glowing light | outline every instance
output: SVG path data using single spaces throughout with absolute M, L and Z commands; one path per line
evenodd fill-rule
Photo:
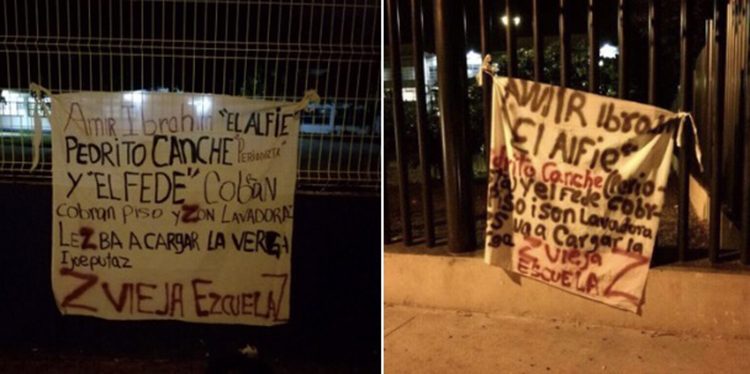
M 417 96 L 416 95 L 416 89 L 414 88 L 403 88 L 402 91 L 402 100 L 406 102 L 412 102 L 416 101 Z
M 505 15 L 501 17 L 501 21 L 504 26 L 508 26 L 509 21 L 509 17 L 506 15 Z M 516 26 L 520 25 L 521 20 L 520 16 L 514 16 L 512 20 L 513 20 L 513 24 Z
M 612 45 L 608 43 L 605 43 L 600 49 L 600 56 L 603 58 L 607 58 L 614 59 L 619 53 L 618 47 Z
M 471 66 L 476 65 L 481 65 L 482 63 L 482 58 L 480 54 L 472 50 L 471 50 L 467 53 L 466 57 L 467 65 Z

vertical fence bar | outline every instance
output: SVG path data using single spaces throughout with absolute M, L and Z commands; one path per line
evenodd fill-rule
M 543 79 L 544 53 L 543 42 L 543 36 L 540 31 L 539 24 L 539 0 L 533 0 L 532 8 L 533 7 L 532 13 L 533 41 L 534 65 L 534 80 L 540 83 Z
M 559 13 L 560 52 L 560 83 L 561 87 L 568 87 L 570 83 L 570 78 L 572 74 L 571 57 L 571 42 L 570 31 L 566 24 L 566 20 L 569 12 L 569 4 L 564 0 L 560 0 Z
M 433 208 L 433 200 L 428 160 L 429 150 L 429 146 L 427 135 L 427 123 L 429 119 L 427 115 L 425 88 L 424 55 L 423 37 L 422 8 L 422 0 L 411 0 L 411 16 L 413 51 L 415 74 L 416 96 L 416 121 L 420 167 L 423 216 L 426 243 L 428 247 L 434 247 L 435 243 L 434 215 Z
M 655 106 L 656 100 L 656 85 L 657 53 L 656 48 L 657 38 L 656 15 L 656 7 L 653 0 L 649 0 L 648 5 L 649 12 L 648 17 L 648 41 L 649 45 L 648 64 L 648 103 Z
M 618 47 L 619 51 L 618 62 L 618 98 L 623 99 L 627 99 L 628 93 L 628 83 L 626 69 L 626 51 L 627 53 L 626 44 L 625 27 L 626 5 L 626 0 L 619 0 L 618 13 Z
M 744 36 L 742 46 L 742 54 L 745 59 L 744 90 L 744 102 L 739 105 L 744 105 L 744 171 L 743 190 L 742 195 L 743 205 L 741 221 L 743 236 L 743 244 L 740 257 L 740 262 L 745 265 L 750 264 L 750 48 L 747 46 L 750 41 L 750 3 L 745 0 L 745 10 L 743 22 Z
M 402 233 L 404 244 L 408 246 L 412 244 L 412 234 L 410 204 L 408 188 L 408 173 L 404 151 L 405 131 L 402 91 L 401 62 L 399 27 L 399 18 L 398 3 L 394 0 L 387 0 L 388 13 L 389 40 L 392 76 L 393 120 L 394 124 L 396 156 L 397 162 L 397 172 Z
M 492 97 L 493 83 L 490 75 L 480 71 L 482 81 L 483 101 L 483 121 L 485 132 L 485 146 L 487 170 L 489 179 L 489 175 L 491 156 L 491 129 Z M 491 53 L 491 34 L 492 27 L 491 8 L 491 4 L 489 0 L 480 0 L 481 36 L 481 48 L 483 58 Z
M 739 132 L 739 97 L 741 86 L 741 82 L 739 50 L 737 29 L 735 22 L 740 15 L 734 13 L 734 6 L 729 6 L 727 12 L 726 44 L 726 70 L 725 74 L 731 81 L 726 85 L 726 95 L 725 99 L 726 107 L 724 122 L 728 125 L 725 129 L 730 135 L 730 140 L 722 150 L 730 167 L 723 183 L 728 186 L 724 192 L 726 197 L 725 205 L 732 216 L 738 216 L 738 209 L 742 207 L 742 203 L 736 198 L 740 192 L 738 184 L 741 179 L 738 166 L 742 164 L 742 149 L 737 136 Z M 734 2 L 739 4 L 740 0 L 735 0 Z
M 706 83 L 707 90 L 706 101 L 707 108 L 706 109 L 707 113 L 709 130 L 707 131 L 708 143 L 709 148 L 708 153 L 713 157 L 713 136 L 715 97 L 715 69 L 716 63 L 715 58 L 715 52 L 714 22 L 713 17 L 705 21 L 705 29 L 706 51 L 705 60 L 707 68 Z M 713 175 L 713 164 L 711 161 L 707 173 L 709 180 L 708 193 L 711 194 L 711 183 L 710 179 Z M 709 219 L 711 219 L 711 207 L 709 204 Z M 710 237 L 710 227 L 711 223 L 709 221 L 709 235 Z M 711 200 L 713 195 L 708 195 Z M 709 236 L 709 248 L 711 246 Z
M 692 146 L 692 126 L 685 126 L 682 135 L 682 146 L 679 150 L 678 179 L 679 197 L 677 231 L 678 251 L 679 261 L 683 262 L 687 260 L 687 252 L 689 245 L 689 216 L 690 206 L 689 183 L 690 161 Z M 691 61 L 689 26 L 689 15 L 688 11 L 691 1 L 681 0 L 680 19 L 680 105 L 681 112 L 690 112 L 692 108 L 693 90 L 692 73 L 693 69 Z
M 475 236 L 471 188 L 471 172 L 470 155 L 466 145 L 468 126 L 463 125 L 467 122 L 466 101 L 466 66 L 463 34 L 455 31 L 461 28 L 461 2 L 457 0 L 435 0 L 434 5 L 435 39 L 437 59 L 440 117 L 442 132 L 443 154 L 449 250 L 455 252 L 469 251 L 474 249 L 476 240 Z
M 492 94 L 492 81 L 489 75 L 481 72 L 482 80 L 483 102 L 483 121 L 485 132 L 485 147 L 488 169 L 489 171 L 489 163 L 491 155 L 490 149 L 491 141 L 491 116 Z M 479 0 L 480 6 L 481 30 L 481 42 L 482 58 L 491 53 L 491 32 L 492 28 L 491 9 L 491 4 L 489 0 Z
M 387 245 L 392 243 L 392 236 L 390 224 L 389 205 L 388 189 L 387 180 L 387 174 L 383 172 L 383 187 L 382 191 L 383 197 L 383 245 Z
M 721 236 L 721 175 L 723 136 L 725 71 L 725 60 L 726 4 L 726 0 L 714 0 L 714 38 L 717 57 L 716 73 L 717 77 L 716 84 L 716 93 L 714 104 L 711 144 L 711 168 L 710 195 L 709 242 L 709 260 L 713 263 L 717 262 L 719 256 Z
M 725 102 L 727 103 L 725 122 L 729 124 L 731 129 L 729 142 L 723 151 L 726 155 L 730 166 L 729 175 L 725 176 L 725 183 L 728 187 L 725 193 L 727 198 L 725 205 L 734 217 L 741 217 L 742 200 L 738 200 L 742 193 L 742 176 L 743 154 L 742 139 L 738 136 L 742 133 L 740 111 L 742 83 L 742 65 L 741 30 L 739 21 L 742 19 L 741 0 L 734 0 L 727 10 L 727 30 L 726 39 L 727 61 L 726 73 L 730 78 L 730 82 L 727 86 Z
M 589 55 L 589 64 L 588 79 L 589 91 L 593 93 L 599 93 L 599 67 L 598 63 L 599 59 L 599 37 L 596 25 L 597 17 L 597 9 L 595 6 L 595 0 L 589 0 L 588 5 L 588 33 Z
M 744 124 L 744 171 L 743 190 L 742 194 L 743 200 L 743 207 L 741 220 L 743 236 L 743 245 L 741 249 L 740 260 L 742 264 L 746 265 L 750 264 L 750 90 L 750 72 L 746 72 L 744 79 L 744 109 L 745 113 Z
M 724 206 L 729 214 L 736 212 L 738 207 L 735 206 L 734 190 L 734 186 L 737 176 L 733 171 L 731 167 L 741 160 L 736 159 L 737 154 L 736 150 L 737 143 L 731 135 L 737 135 L 737 114 L 734 107 L 736 90 L 734 81 L 737 79 L 736 75 L 735 65 L 737 61 L 735 54 L 735 48 L 734 27 L 732 27 L 732 7 L 728 8 L 726 17 L 727 21 L 726 34 L 724 41 L 726 52 L 726 67 L 725 76 L 729 76 L 732 81 L 728 84 L 725 83 L 724 106 L 724 128 L 722 133 L 730 133 L 729 141 L 724 143 L 722 149 L 722 158 L 730 167 L 723 176 L 723 183 L 726 187 L 723 192 L 724 194 Z
M 706 80 L 706 97 L 705 102 L 709 128 L 707 132 L 708 154 L 711 154 L 713 130 L 712 131 L 714 111 L 715 90 L 714 90 L 716 78 L 715 77 L 715 70 L 716 62 L 714 58 L 715 54 L 714 21 L 713 23 L 713 17 L 705 21 L 705 29 L 706 51 L 704 58 L 707 69 Z M 709 164 L 709 168 L 706 172 L 708 178 L 710 178 L 711 169 Z M 710 180 L 708 192 L 710 193 Z
M 745 73 L 745 94 L 744 101 L 745 119 L 744 123 L 745 129 L 744 144 L 744 169 L 743 194 L 743 208 L 741 220 L 743 236 L 743 244 L 740 256 L 740 262 L 745 265 L 750 264 L 750 90 L 750 73 Z
M 505 23 L 506 35 L 507 77 L 516 77 L 517 55 L 517 49 L 516 40 L 513 29 L 514 25 L 512 12 L 515 8 L 512 2 L 514 0 L 506 0 L 505 5 L 505 15 L 507 22 Z

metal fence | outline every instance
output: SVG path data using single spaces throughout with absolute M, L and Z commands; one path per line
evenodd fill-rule
M 299 155 L 298 190 L 328 193 L 342 192 L 377 193 L 380 185 L 381 99 L 380 38 L 381 8 L 377 0 L 5 0 L 0 3 L 0 121 L 0 180 L 51 182 L 49 140 L 45 139 L 39 168 L 30 174 L 34 102 L 29 95 L 29 84 L 35 82 L 56 93 L 82 91 L 129 91 L 133 94 L 144 91 L 190 92 L 235 95 L 266 100 L 297 101 L 307 89 L 316 89 L 322 100 L 302 115 Z
M 466 53 L 474 32 L 482 54 L 502 55 L 500 74 L 556 84 L 693 113 L 699 118 L 699 133 L 704 150 L 705 173 L 699 175 L 693 162 L 692 133 L 683 131 L 683 145 L 678 153 L 677 188 L 677 205 L 675 261 L 690 260 L 690 175 L 705 183 L 710 197 L 707 256 L 712 263 L 728 258 L 739 258 L 742 264 L 750 263 L 750 71 L 748 67 L 750 20 L 748 0 L 713 1 L 681 0 L 658 2 L 651 0 L 542 0 L 522 1 L 388 0 L 388 52 L 391 83 L 386 85 L 391 107 L 386 116 L 386 181 L 391 181 L 393 194 L 386 192 L 385 242 L 401 241 L 408 246 L 421 242 L 430 247 L 446 242 L 450 251 L 475 250 L 477 216 L 471 202 L 479 196 L 471 193 L 473 180 L 470 151 L 466 147 L 474 138 L 489 138 L 491 84 L 484 84 L 483 93 L 478 100 L 484 114 L 483 119 L 467 118 Z M 439 82 L 439 126 L 426 109 L 424 62 L 426 45 L 433 32 Z M 615 38 L 619 54 L 610 67 L 614 90 L 605 90 L 600 47 L 604 30 Z M 403 62 L 410 63 L 414 70 L 415 101 L 413 123 L 405 119 Z M 722 231 L 731 226 L 738 227 L 742 239 L 741 250 L 732 257 L 722 246 Z M 443 173 L 438 181 L 429 170 L 431 162 L 428 149 L 441 148 Z M 518 45 L 520 33 L 526 36 L 526 70 L 524 74 Z M 437 125 L 442 133 L 442 144 L 434 142 L 428 135 Z M 401 55 L 403 44 L 409 44 L 410 56 Z M 482 129 L 468 130 L 475 122 L 482 122 Z M 418 151 L 409 153 L 411 141 L 416 142 Z M 554 48 L 552 60 L 544 57 L 550 48 Z M 409 164 L 418 166 L 415 173 L 409 173 Z M 694 69 L 700 54 L 700 69 Z M 635 27 L 633 19 L 639 20 L 641 27 Z

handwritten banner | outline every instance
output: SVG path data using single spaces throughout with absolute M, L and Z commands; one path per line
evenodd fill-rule
M 582 296 L 626 310 L 636 312 L 642 303 L 643 292 L 661 213 L 674 143 L 673 136 L 680 123 L 680 115 L 650 106 L 524 80 L 495 77 L 493 91 L 491 158 L 489 177 L 487 237 L 485 255 L 486 262 Z
M 299 123 L 300 104 L 251 100 L 229 96 L 165 93 L 107 93 L 89 92 L 52 96 L 53 213 L 52 280 L 57 305 L 63 314 L 85 315 L 117 320 L 174 319 L 193 322 L 268 325 L 283 323 L 289 318 L 290 263 Z

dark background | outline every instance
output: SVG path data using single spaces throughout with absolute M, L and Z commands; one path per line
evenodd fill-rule
M 215 355 L 235 351 L 249 343 L 256 345 L 264 359 L 279 362 L 303 362 L 312 365 L 334 365 L 346 372 L 380 372 L 381 309 L 380 292 L 381 259 L 380 240 L 380 197 L 314 196 L 296 195 L 292 254 L 291 321 L 285 325 L 273 327 L 198 324 L 175 321 L 110 321 L 91 317 L 63 316 L 58 312 L 52 292 L 50 275 L 51 271 L 52 186 L 2 183 L 0 186 L 0 232 L 2 239 L 0 252 L 0 355 L 51 354 L 55 355 L 76 354 L 107 357 L 141 357 L 157 359 L 203 359 L 207 353 Z

